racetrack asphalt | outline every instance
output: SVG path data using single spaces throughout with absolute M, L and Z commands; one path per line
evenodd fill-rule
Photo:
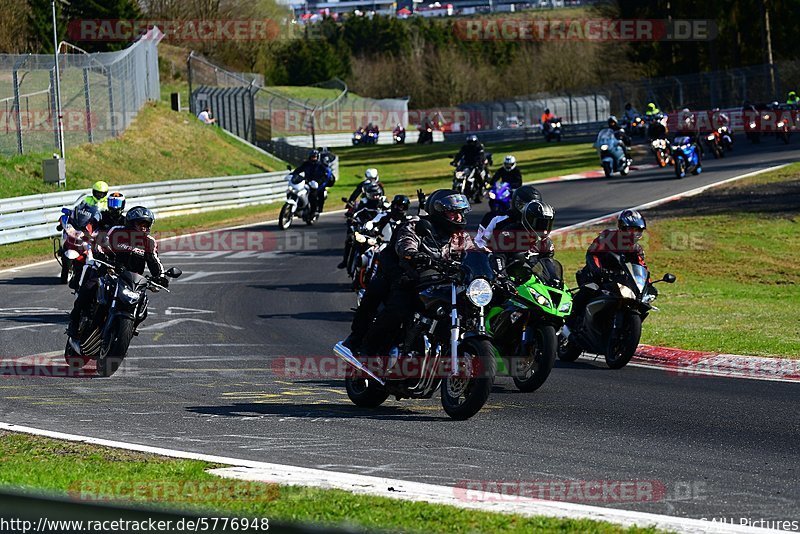
M 66 318 L 73 296 L 57 283 L 58 265 L 50 264 L 0 274 L 0 358 L 0 421 L 38 428 L 189 451 L 455 486 L 466 480 L 503 481 L 653 481 L 661 491 L 633 498 L 608 497 L 583 503 L 688 517 L 748 517 L 766 519 L 800 519 L 800 416 L 796 406 L 800 386 L 795 384 L 682 375 L 653 369 L 607 370 L 602 362 L 558 363 L 544 387 L 532 394 L 519 393 L 509 378 L 499 378 L 484 410 L 466 422 L 448 420 L 436 398 L 426 401 L 388 401 L 378 410 L 359 409 L 349 402 L 339 379 L 295 379 L 281 374 L 287 356 L 331 356 L 332 345 L 348 333 L 354 300 L 346 274 L 336 269 L 344 238 L 342 215 L 329 215 L 314 227 L 297 227 L 282 233 L 273 225 L 251 227 L 250 232 L 262 232 L 264 250 L 247 252 L 163 250 L 162 262 L 183 268 L 185 275 L 172 284 L 172 293 L 151 295 L 151 313 L 119 373 L 110 379 L 41 376 L 61 366 Z M 544 184 L 539 187 L 545 199 L 558 209 L 558 226 L 565 226 L 752 171 L 798 160 L 800 145 L 783 146 L 769 138 L 758 147 L 739 145 L 728 158 L 706 161 L 703 174 L 677 181 L 669 168 L 638 171 L 627 177 Z M 470 215 L 476 222 L 485 204 Z

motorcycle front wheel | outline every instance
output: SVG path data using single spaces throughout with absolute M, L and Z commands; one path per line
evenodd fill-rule
M 61 260 L 61 265 L 60 282 L 63 284 L 67 284 L 70 280 L 72 272 L 72 261 L 62 255 Z
M 607 178 L 611 176 L 612 172 L 611 162 L 603 162 L 602 165 L 605 177 Z
M 281 208 L 279 219 L 279 226 L 282 230 L 286 230 L 290 228 L 292 224 L 294 216 L 292 212 L 292 205 L 287 203 Z
M 685 161 L 680 157 L 675 159 L 675 173 L 677 178 L 683 178 L 685 175 Z
M 607 365 L 612 369 L 620 369 L 627 365 L 633 356 L 638 346 L 641 335 L 641 329 L 642 325 L 640 316 L 634 313 L 631 313 L 624 317 L 624 323 L 619 333 L 609 340 L 605 357 Z
M 132 319 L 125 317 L 118 317 L 110 326 L 108 331 L 103 338 L 100 353 L 100 357 L 97 362 L 97 372 L 98 376 L 109 377 L 113 375 L 121 365 L 127 353 L 129 345 L 133 336 L 134 325 Z
M 521 392 L 533 392 L 544 384 L 553 368 L 556 359 L 557 347 L 556 333 L 554 326 L 540 326 L 532 332 L 533 336 L 527 347 L 522 350 L 526 352 L 525 356 L 516 356 L 511 358 L 511 370 L 514 383 Z
M 458 376 L 448 376 L 441 381 L 441 402 L 444 410 L 453 420 L 465 420 L 475 415 L 484 405 L 490 393 L 493 383 L 496 370 L 496 363 L 492 345 L 488 340 L 468 339 L 459 344 L 459 363 L 460 367 Z
M 67 340 L 64 353 L 64 357 L 70 371 L 78 371 L 87 365 L 91 358 L 79 354 L 74 351 L 68 340 Z

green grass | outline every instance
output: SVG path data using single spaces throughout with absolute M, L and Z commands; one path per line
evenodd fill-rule
M 428 145 L 383 145 L 364 147 L 347 147 L 334 149 L 340 157 L 340 178 L 336 188 L 346 186 L 351 190 L 361 179 L 367 167 L 376 167 L 389 194 L 403 193 L 410 194 L 420 187 L 427 191 L 441 187 L 449 187 L 452 183 L 453 168 L 449 163 L 460 147 L 451 143 L 435 143 Z M 493 170 L 497 169 L 506 154 L 515 154 L 524 179 L 528 181 L 597 168 L 597 154 L 589 143 L 553 143 L 518 141 L 488 144 L 486 149 L 493 154 L 494 163 Z M 337 200 L 340 195 L 336 194 L 332 196 Z
M 335 88 L 329 88 L 310 86 L 270 86 L 265 88 L 272 93 L 277 93 L 292 99 L 301 101 L 310 100 L 320 101 L 325 100 L 332 100 L 337 98 L 341 94 L 342 90 Z M 348 92 L 348 99 L 360 98 L 358 95 Z
M 67 183 L 69 189 L 86 188 L 100 178 L 114 185 L 265 172 L 282 169 L 284 165 L 278 159 L 266 156 L 225 134 L 219 128 L 205 126 L 189 114 L 173 112 L 163 103 L 149 103 L 141 111 L 130 128 L 118 138 L 96 144 L 68 145 L 66 153 Z M 0 198 L 57 191 L 56 185 L 43 183 L 41 161 L 49 154 L 31 154 L 0 159 Z
M 570 520 L 479 512 L 448 506 L 356 495 L 343 491 L 272 485 L 228 480 L 205 473 L 206 469 L 220 466 L 198 461 L 181 460 L 20 434 L 0 433 L 0 487 L 46 490 L 51 493 L 95 497 L 115 501 L 127 496 L 124 500 L 190 510 L 208 510 L 233 516 L 266 517 L 275 522 L 301 522 L 403 532 L 446 533 L 506 532 L 525 533 L 540 531 L 613 533 L 620 532 L 656 532 L 652 529 L 625 529 L 609 523 L 586 520 Z M 171 500 L 164 500 L 162 488 L 179 488 L 169 493 Z M 201 484 L 205 491 L 193 494 L 187 489 Z
M 674 285 L 660 284 L 657 305 L 661 311 L 653 313 L 644 324 L 642 342 L 647 344 L 737 354 L 800 358 L 800 329 L 796 314 L 800 306 L 800 237 L 797 205 L 782 214 L 773 212 L 778 195 L 765 195 L 751 201 L 746 211 L 728 211 L 723 204 L 731 193 L 746 194 L 777 183 L 793 183 L 800 190 L 800 163 L 784 169 L 749 179 L 720 190 L 712 190 L 699 197 L 676 202 L 648 211 L 648 231 L 643 242 L 654 278 L 671 271 L 678 279 Z M 564 264 L 570 280 L 574 280 L 573 273 L 584 263 L 585 246 L 576 247 L 569 250 L 559 250 L 556 255 Z M 588 240 L 596 234 L 589 230 Z M 677 210 L 681 216 L 671 216 Z M 574 238 L 565 244 L 575 244 Z

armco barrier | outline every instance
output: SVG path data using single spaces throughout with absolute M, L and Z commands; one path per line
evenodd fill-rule
M 158 215 L 163 217 L 267 203 L 282 199 L 286 189 L 285 171 L 238 176 L 180 180 L 114 187 L 114 191 L 122 191 L 127 199 L 127 206 L 146 205 Z M 90 194 L 90 190 L 76 190 L 65 192 L 0 199 L 0 245 L 58 235 L 55 229 L 62 207 L 72 207 L 83 195 Z

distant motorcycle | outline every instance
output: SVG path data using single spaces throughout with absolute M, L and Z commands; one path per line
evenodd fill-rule
M 651 141 L 651 149 L 656 158 L 657 164 L 662 168 L 672 164 L 672 158 L 670 150 L 670 146 L 666 139 L 655 139 Z
M 353 133 L 352 140 L 352 146 L 356 146 L 368 143 L 366 130 L 363 128 L 359 128 Z
M 396 144 L 404 144 L 406 137 L 406 132 L 404 128 L 396 128 L 393 132 L 393 142 Z
M 81 369 L 91 360 L 96 360 L 97 375 L 108 378 L 117 371 L 127 354 L 130 343 L 136 332 L 136 326 L 146 319 L 148 312 L 147 289 L 170 291 L 153 281 L 153 277 L 145 276 L 126 270 L 92 257 L 89 250 L 89 261 L 96 267 L 105 268 L 106 273 L 98 279 L 97 296 L 88 313 L 82 315 L 78 329 L 79 346 L 75 347 L 71 340 L 67 341 L 64 354 L 65 359 L 71 369 Z M 164 273 L 167 277 L 178 278 L 182 273 L 181 269 L 172 267 Z
M 511 206 L 511 200 L 513 193 L 513 191 L 508 183 L 498 180 L 489 190 L 487 194 L 490 211 L 494 213 L 509 213 Z
M 681 178 L 685 177 L 687 172 L 691 172 L 694 176 L 702 173 L 702 162 L 698 147 L 689 136 L 681 136 L 675 138 L 671 147 L 676 177 Z
M 718 131 L 716 130 L 711 132 L 705 136 L 705 142 L 707 147 L 716 160 L 717 159 L 724 157 L 725 153 L 721 137 Z
M 642 323 L 652 310 L 658 310 L 652 305 L 657 295 L 653 285 L 658 282 L 675 283 L 676 277 L 668 272 L 663 278 L 652 283 L 648 282 L 650 274 L 644 266 L 624 261 L 618 254 L 610 254 L 616 264 L 600 282 L 587 284 L 584 289 L 594 292 L 592 298 L 587 305 L 582 318 L 582 327 L 575 332 L 570 332 L 566 326 L 559 338 L 559 359 L 566 361 L 575 361 L 583 351 L 604 355 L 607 365 L 613 369 L 619 369 L 628 364 L 635 352 L 640 340 Z
M 624 148 L 623 141 L 617 137 L 614 131 L 610 128 L 605 128 L 599 132 L 594 146 L 598 149 L 601 165 L 604 171 L 605 176 L 608 177 L 617 172 L 624 177 L 629 173 L 632 160 L 626 156 Z
M 319 217 L 319 213 L 311 210 L 310 197 L 311 194 L 316 194 L 316 191 L 319 186 L 316 181 L 307 182 L 303 173 L 296 175 L 290 173 L 286 178 L 288 185 L 286 196 L 286 201 L 280 212 L 279 219 L 279 226 L 282 230 L 286 230 L 290 228 L 295 218 L 299 217 L 308 225 L 312 225 L 316 223 Z M 327 189 L 324 194 L 327 196 Z
M 549 142 L 555 140 L 556 142 L 560 142 L 562 137 L 562 129 L 561 118 L 555 117 L 550 119 L 543 124 L 543 132 L 546 142 Z
M 433 129 L 430 127 L 419 127 L 419 136 L 417 142 L 419 144 L 428 144 L 433 143 Z

